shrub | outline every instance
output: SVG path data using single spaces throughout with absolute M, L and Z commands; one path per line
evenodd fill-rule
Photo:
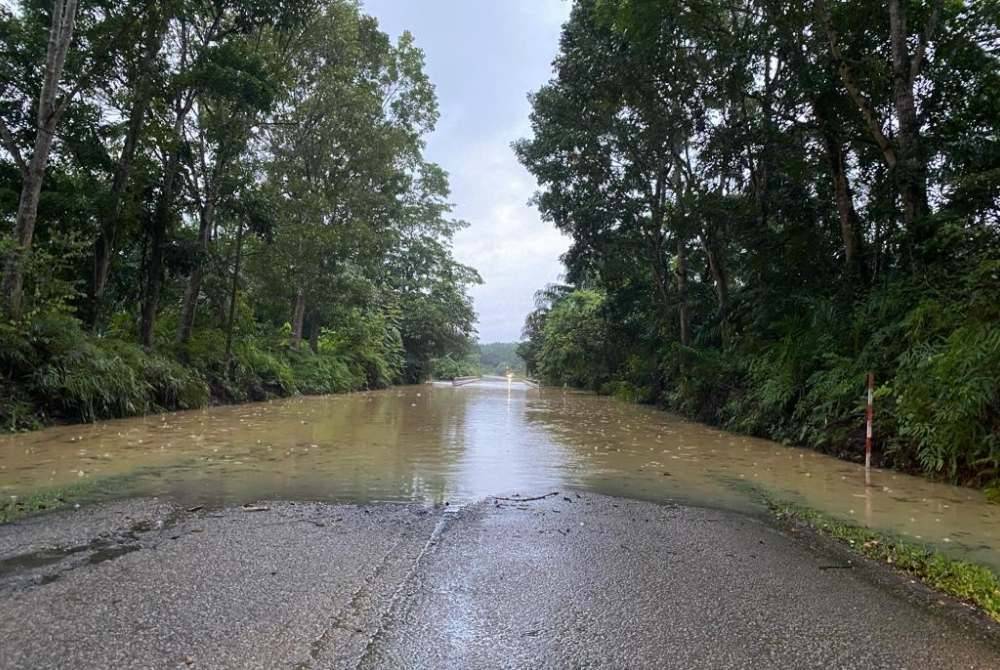
M 919 463 L 926 472 L 942 473 L 953 479 L 969 477 L 986 481 L 1000 475 L 1000 331 L 985 324 L 973 323 L 956 329 L 944 340 L 919 344 L 901 357 L 899 371 L 892 387 L 900 439 L 914 442 Z
M 468 357 L 462 358 L 455 358 L 449 355 L 432 360 L 432 377 L 441 380 L 452 380 L 457 377 L 474 376 L 478 375 L 480 371 L 477 363 Z
M 80 339 L 74 347 L 59 351 L 30 375 L 29 384 L 34 396 L 53 414 L 71 419 L 93 421 L 100 418 L 129 416 L 150 411 L 149 385 L 126 360 L 113 351 L 107 351 L 85 339 Z
M 107 340 L 100 343 L 101 348 L 122 358 L 135 370 L 148 386 L 150 408 L 167 410 L 196 408 L 208 404 L 210 397 L 208 386 L 203 377 L 194 369 L 183 365 L 178 361 L 159 354 L 147 353 L 137 345 L 117 340 Z
M 291 369 L 300 390 L 307 394 L 325 394 L 345 392 L 361 388 L 364 384 L 364 379 L 353 373 L 345 362 L 335 356 L 321 353 L 316 354 L 308 350 L 298 352 L 290 352 Z

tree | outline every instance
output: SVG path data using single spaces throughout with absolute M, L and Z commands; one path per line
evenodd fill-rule
M 126 194 L 132 174 L 135 157 L 146 128 L 147 116 L 156 91 L 161 51 L 172 14 L 170 2 L 159 2 L 145 8 L 137 37 L 138 48 L 133 53 L 125 53 L 123 77 L 127 83 L 119 90 L 109 91 L 109 98 L 116 101 L 121 98 L 127 120 L 121 145 L 111 178 L 109 193 L 101 215 L 100 228 L 94 244 L 93 275 L 90 287 L 90 319 L 95 327 L 99 325 L 104 307 L 104 296 L 114 256 L 117 250 L 126 204 Z
M 894 462 L 983 478 L 1000 456 L 992 442 L 947 444 L 927 431 L 941 407 L 930 388 L 952 388 L 948 380 L 920 381 L 925 373 L 978 360 L 976 382 L 961 383 L 961 395 L 980 412 L 964 435 L 984 435 L 995 422 L 994 413 L 984 412 L 983 381 L 1000 377 L 985 337 L 958 346 L 963 334 L 996 327 L 997 313 L 980 300 L 996 283 L 1000 198 L 996 96 L 1000 81 L 995 55 L 1000 15 L 998 4 L 913 0 L 788 3 L 777 0 L 658 2 L 635 0 L 578 0 L 563 33 L 552 80 L 532 96 L 532 137 L 514 145 L 520 159 L 540 184 L 535 201 L 543 215 L 573 238 L 564 260 L 572 294 L 599 293 L 601 308 L 588 313 L 580 299 L 546 300 L 527 318 L 521 352 L 529 366 L 557 381 L 607 389 L 628 397 L 650 399 L 694 417 L 770 437 L 851 453 L 857 440 L 858 392 L 868 370 L 875 370 L 892 415 L 884 424 Z M 948 415 L 968 417 L 966 411 L 950 405 Z
M 424 141 L 437 119 L 436 98 L 412 35 L 391 40 L 353 0 L 85 0 L 76 9 L 71 46 L 65 28 L 76 4 L 44 2 L 24 0 L 0 10 L 1 97 L 0 220 L 10 224 L 0 237 L 0 257 L 17 264 L 23 295 L 21 318 L 0 323 L 0 357 L 6 362 L 0 382 L 0 419 L 13 427 L 29 426 L 77 406 L 79 419 L 202 405 L 209 399 L 240 400 L 299 391 L 318 393 L 377 387 L 425 376 L 434 358 L 461 359 L 469 350 L 476 320 L 467 289 L 479 276 L 452 257 L 452 235 L 464 224 L 451 218 L 447 173 L 424 158 Z M 17 204 L 21 193 L 33 193 L 37 206 L 28 250 Z M 34 140 L 51 140 L 47 152 L 27 153 Z M 39 72 L 47 54 L 63 75 Z M 39 90 L 55 114 L 38 116 Z
M 927 160 L 923 150 L 915 88 L 924 67 L 927 50 L 935 35 L 943 3 L 938 0 L 931 0 L 922 30 L 918 32 L 914 53 L 910 53 L 911 3 L 901 0 L 889 0 L 887 4 L 890 46 L 895 137 L 873 104 L 871 95 L 866 93 L 851 61 L 847 59 L 841 46 L 841 37 L 833 16 L 824 0 L 816 2 L 828 40 L 831 54 L 843 85 L 856 107 L 894 178 L 902 204 L 903 224 L 908 236 L 908 254 L 912 262 L 916 250 L 927 243 L 931 234 L 928 225 L 929 207 L 927 193 Z M 866 54 L 867 58 L 876 59 L 880 56 Z
M 77 0 L 54 0 L 51 11 L 51 20 L 36 113 L 35 135 L 31 156 L 26 160 L 22 155 L 14 135 L 4 122 L 0 122 L 0 135 L 4 146 L 20 169 L 22 178 L 21 192 L 15 221 L 14 244 L 4 263 L 2 290 L 8 313 L 13 318 L 20 317 L 25 259 L 32 246 L 39 201 L 46 168 L 55 137 L 56 129 L 76 91 L 64 92 L 60 86 L 76 23 Z

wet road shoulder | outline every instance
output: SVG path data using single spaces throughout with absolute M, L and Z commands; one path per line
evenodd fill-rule
M 1000 649 L 994 626 L 955 613 L 890 571 L 858 563 L 823 542 L 803 541 L 761 520 L 716 510 L 639 502 L 587 494 L 563 493 L 530 500 L 492 498 L 463 508 L 398 505 L 351 506 L 284 502 L 214 510 L 187 511 L 156 500 L 124 501 L 0 526 L 0 594 L 6 615 L 0 621 L 0 667 L 400 668 L 674 667 L 679 668 L 1000 667 Z

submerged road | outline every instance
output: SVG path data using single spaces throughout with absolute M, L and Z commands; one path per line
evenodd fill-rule
M 813 544 L 759 520 L 716 510 L 651 504 L 591 495 L 561 494 L 525 502 L 491 499 L 460 509 L 389 505 L 363 507 L 297 503 L 262 503 L 250 509 L 184 511 L 154 500 L 122 502 L 0 526 L 0 668 L 999 668 L 997 637 L 973 615 L 882 569 L 863 563 L 852 566 L 838 549 Z

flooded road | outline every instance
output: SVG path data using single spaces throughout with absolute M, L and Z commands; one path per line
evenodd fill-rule
M 981 493 L 890 472 L 874 471 L 868 487 L 861 467 L 812 452 L 736 435 L 678 419 L 656 410 L 583 393 L 482 383 L 455 388 L 448 385 L 426 385 L 339 396 L 307 397 L 58 428 L 0 438 L 0 496 L 22 496 L 40 489 L 95 482 L 93 497 L 130 495 L 169 496 L 184 504 L 237 504 L 260 499 L 302 499 L 337 502 L 382 502 L 469 503 L 491 495 L 540 494 L 558 490 L 576 490 L 656 501 L 678 501 L 751 513 L 763 511 L 756 487 L 838 517 L 933 544 L 952 555 L 1000 568 L 1000 506 L 989 505 Z

